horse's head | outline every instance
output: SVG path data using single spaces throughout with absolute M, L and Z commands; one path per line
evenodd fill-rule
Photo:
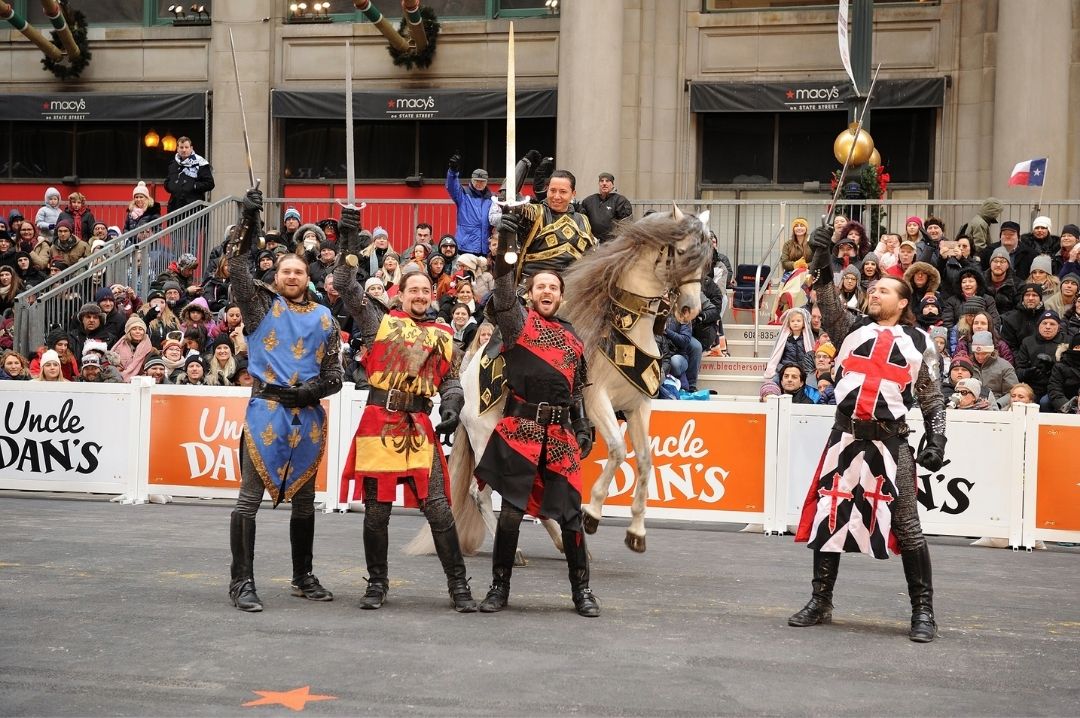
M 708 231 L 709 210 L 697 215 L 684 213 L 674 204 L 672 218 L 678 223 L 680 238 L 667 249 L 667 284 L 670 291 L 679 293 L 673 302 L 673 311 L 679 321 L 686 322 L 692 320 L 701 311 L 701 284 L 712 263 L 713 250 Z

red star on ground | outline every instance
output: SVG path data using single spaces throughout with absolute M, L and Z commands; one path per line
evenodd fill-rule
M 262 697 L 242 704 L 243 707 L 250 707 L 266 705 L 281 705 L 296 711 L 303 711 L 307 702 L 313 701 L 336 700 L 334 696 L 310 694 L 310 685 L 288 691 L 281 692 L 271 691 L 252 691 Z

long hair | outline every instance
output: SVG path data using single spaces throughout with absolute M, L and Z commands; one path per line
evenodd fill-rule
M 888 275 L 877 281 L 893 280 L 900 298 L 907 300 L 907 304 L 901 312 L 898 322 L 899 324 L 911 327 L 916 326 L 916 319 L 912 305 L 913 299 L 913 291 L 911 285 L 907 282 L 899 278 Z
M 603 244 L 572 264 L 565 274 L 565 294 L 567 301 L 567 317 L 586 347 L 595 347 L 607 333 L 614 314 L 614 307 L 611 298 L 620 281 L 626 276 L 627 269 L 640 259 L 643 253 L 661 250 L 675 245 L 688 235 L 696 234 L 698 240 L 682 254 L 674 253 L 674 277 L 684 277 L 693 272 L 706 272 L 712 259 L 713 251 L 705 233 L 706 229 L 694 215 L 688 213 L 680 220 L 675 220 L 670 213 L 655 213 L 635 222 L 622 224 L 615 238 Z M 603 311 L 595 311 L 598 300 Z M 671 277 L 664 277 L 664 281 L 671 281 Z

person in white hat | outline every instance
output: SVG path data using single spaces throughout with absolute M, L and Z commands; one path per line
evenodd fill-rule
M 129 205 L 124 225 L 125 233 L 139 226 L 147 224 L 161 217 L 161 205 L 152 198 L 152 191 L 141 179 L 132 190 L 132 200 Z
M 1041 254 L 1054 255 L 1060 250 L 1060 237 L 1052 234 L 1052 220 L 1046 216 L 1039 216 L 1032 223 L 1032 231 L 1021 236 L 1021 248 L 1026 247 L 1037 255 Z

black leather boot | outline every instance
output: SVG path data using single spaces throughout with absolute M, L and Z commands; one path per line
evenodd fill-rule
M 567 561 L 574 605 L 579 615 L 586 617 L 597 617 L 600 613 L 600 604 L 589 586 L 590 573 L 589 562 L 584 533 L 580 531 L 572 531 L 563 529 L 562 536 L 564 550 Z
M 788 625 L 795 627 L 805 627 L 814 625 L 832 623 L 832 603 L 833 589 L 837 575 L 840 557 L 840 553 L 830 552 L 823 552 L 815 550 L 813 556 L 813 577 L 812 582 L 813 592 L 810 601 L 800 611 L 788 618 Z
M 434 540 L 436 551 L 446 575 L 449 593 L 453 607 L 458 612 L 477 612 L 477 605 L 472 596 L 466 576 L 466 569 L 460 547 L 455 525 L 451 524 L 448 528 L 441 530 L 432 529 L 432 535 Z
M 367 610 L 379 609 L 383 604 L 389 588 L 387 556 L 388 552 L 388 525 L 379 529 L 365 526 L 363 532 L 363 539 L 366 560 L 369 577 L 367 590 L 361 600 L 360 607 Z
M 229 594 L 234 606 L 240 610 L 248 612 L 259 612 L 263 610 L 263 605 L 256 592 L 253 576 L 253 562 L 256 525 L 254 518 L 244 516 L 235 511 L 231 513 L 230 532 L 230 539 L 232 558 Z
M 315 515 L 304 518 L 290 517 L 290 535 L 293 570 L 293 575 L 291 585 L 292 595 L 315 601 L 333 601 L 333 594 L 323 587 L 312 571 L 312 554 L 314 534 Z
M 479 611 L 489 613 L 498 612 L 504 609 L 508 604 L 510 581 L 515 559 L 519 536 L 519 530 L 510 530 L 498 524 L 495 536 L 493 554 L 493 581 L 486 596 L 479 605 Z
M 931 565 L 928 547 L 925 543 L 919 548 L 901 553 L 912 609 L 911 624 L 909 635 L 910 641 L 924 643 L 933 641 L 937 633 L 932 600 L 933 592 Z

